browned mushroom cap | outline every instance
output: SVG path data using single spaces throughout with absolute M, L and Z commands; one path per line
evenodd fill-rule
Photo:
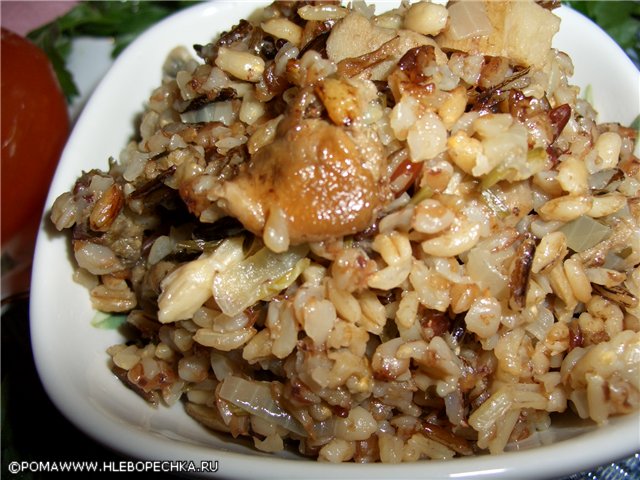
M 230 214 L 238 218 L 246 228 L 257 234 L 262 234 L 269 215 L 277 209 L 283 213 L 291 244 L 315 241 L 352 234 L 365 229 L 372 223 L 385 197 L 379 177 L 380 165 L 383 158 L 378 143 L 365 135 L 350 135 L 344 129 L 320 120 L 303 120 L 270 144 L 258 151 L 244 167 L 236 178 L 221 185 L 216 193 L 222 201 L 221 206 Z

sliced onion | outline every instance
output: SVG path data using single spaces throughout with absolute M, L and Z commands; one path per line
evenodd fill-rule
M 513 249 L 506 249 L 498 250 L 489 248 L 491 245 L 486 242 L 482 242 L 470 250 L 468 254 L 467 267 L 467 273 L 473 281 L 483 288 L 488 288 L 493 296 L 500 299 L 507 292 L 508 296 L 509 281 L 509 277 L 506 272 L 505 265 L 510 260 L 513 253 Z
M 170 237 L 165 235 L 162 235 L 155 240 L 151 247 L 148 258 L 148 262 L 151 266 L 156 264 L 171 253 L 175 247 L 176 241 Z
M 227 356 L 212 350 L 210 356 L 210 363 L 215 376 L 219 381 L 221 381 L 233 375 L 234 371 L 234 366 L 232 362 Z
M 616 169 L 609 169 L 607 170 L 602 170 L 593 174 L 589 178 L 589 188 L 592 190 L 603 190 L 609 183 L 611 179 L 616 172 Z
M 223 382 L 219 391 L 219 396 L 226 401 L 247 412 L 268 421 L 276 423 L 284 428 L 306 438 L 307 434 L 303 427 L 289 413 L 282 409 L 272 396 L 270 383 L 266 382 L 249 381 L 235 376 L 227 376 Z
M 491 431 L 493 425 L 511 409 L 513 402 L 511 393 L 508 388 L 502 387 L 488 399 L 475 411 L 471 415 L 468 422 L 476 431 L 481 432 Z
M 271 297 L 292 284 L 308 263 L 304 261 L 308 250 L 308 246 L 296 246 L 283 253 L 275 253 L 265 247 L 252 256 L 218 273 L 213 279 L 213 295 L 219 307 L 225 315 L 234 316 L 259 301 Z
M 611 232 L 610 227 L 588 216 L 583 215 L 559 228 L 566 236 L 567 246 L 576 252 L 582 252 L 596 245 L 610 236 Z
M 461 425 L 464 419 L 464 411 L 462 399 L 462 395 L 459 389 L 455 389 L 454 391 L 448 394 L 444 398 L 445 406 L 447 417 L 453 425 Z
M 316 442 L 320 443 L 324 440 L 328 440 L 334 438 L 336 434 L 336 421 L 335 417 L 331 417 L 327 419 L 322 421 L 314 422 L 311 427 L 311 435 Z
M 461 40 L 473 37 L 490 35 L 494 29 L 490 22 L 483 2 L 463 2 L 453 3 L 449 8 L 449 13 L 450 23 L 447 30 L 450 37 L 454 40 Z

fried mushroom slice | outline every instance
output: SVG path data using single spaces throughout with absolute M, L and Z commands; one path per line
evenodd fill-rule
M 388 189 L 381 178 L 382 166 L 385 157 L 378 139 L 355 128 L 348 130 L 318 119 L 303 119 L 284 131 L 270 144 L 257 151 L 248 163 L 242 165 L 240 172 L 234 179 L 218 184 L 209 195 L 224 211 L 240 220 L 247 229 L 258 235 L 263 235 L 268 246 L 276 250 L 285 250 L 289 245 L 344 236 L 364 230 L 373 222 L 386 197 Z M 276 243 L 267 241 L 270 230 L 279 230 L 278 235 L 289 237 Z

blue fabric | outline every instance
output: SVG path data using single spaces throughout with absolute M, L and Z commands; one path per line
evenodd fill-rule
M 640 480 L 640 453 L 636 453 L 635 455 L 623 460 L 599 467 L 593 470 L 579 473 L 566 477 L 561 480 Z

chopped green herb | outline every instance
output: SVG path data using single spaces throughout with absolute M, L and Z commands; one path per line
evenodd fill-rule
M 508 216 L 510 212 L 508 205 L 506 205 L 498 193 L 492 188 L 485 188 L 481 190 L 482 196 L 486 204 L 493 212 L 497 217 L 502 219 Z
M 517 171 L 513 168 L 509 167 L 505 167 L 504 164 L 499 164 L 490 171 L 486 175 L 482 176 L 481 183 L 481 188 L 486 189 L 490 188 L 499 182 L 503 180 L 508 180 L 512 179 L 517 175 Z
M 105 330 L 114 330 L 118 328 L 126 322 L 127 315 L 108 314 L 101 312 L 97 312 L 91 321 L 91 325 L 97 328 Z
M 434 191 L 430 186 L 426 185 L 419 190 L 419 191 L 414 194 L 410 201 L 411 205 L 416 205 L 424 200 L 433 196 Z
M 593 91 L 592 85 L 588 84 L 584 89 L 582 94 L 582 98 L 592 105 L 594 104 Z
M 632 247 L 625 247 L 624 249 L 619 252 L 617 252 L 617 254 L 620 258 L 625 259 L 630 255 L 634 252 L 633 251 Z

